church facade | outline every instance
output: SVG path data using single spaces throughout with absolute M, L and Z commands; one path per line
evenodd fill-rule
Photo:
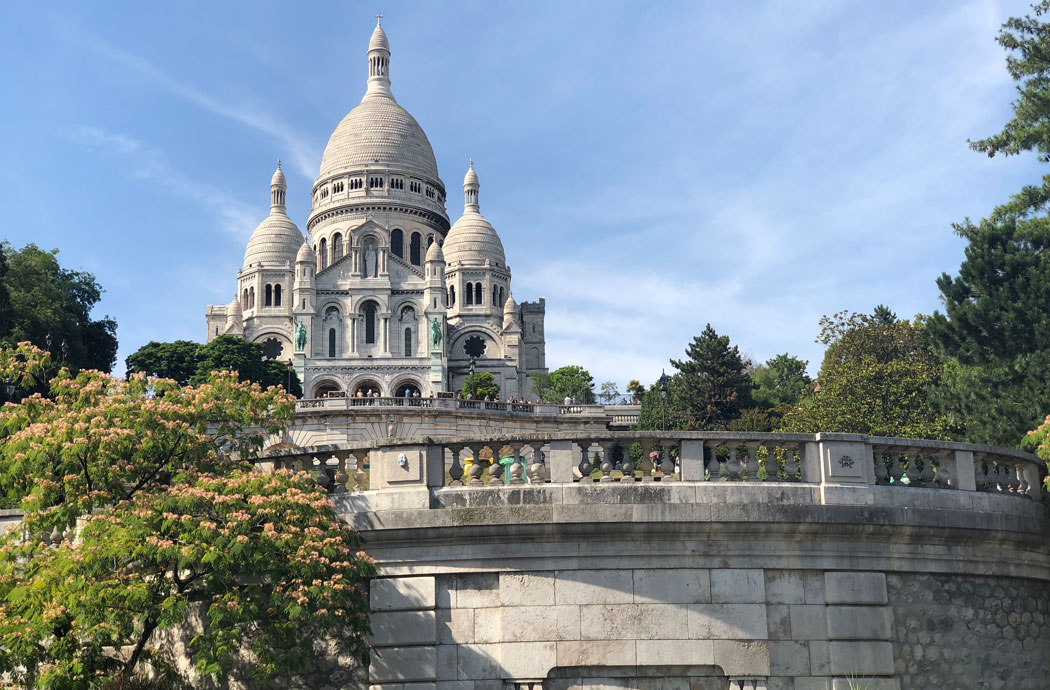
M 498 233 L 480 212 L 480 181 L 471 161 L 463 181 L 464 205 L 462 216 L 451 225 L 445 209 L 445 191 L 428 138 L 413 117 L 396 102 L 391 90 L 389 41 L 378 21 L 369 43 L 367 90 L 361 101 L 337 125 L 326 146 L 312 190 L 312 207 L 306 222 L 307 239 L 286 212 L 287 182 L 279 164 L 271 180 L 270 213 L 251 234 L 237 278 L 237 295 L 228 305 L 206 307 L 207 341 L 225 333 L 263 344 L 266 357 L 289 362 L 299 374 L 306 398 L 340 395 L 422 396 L 460 390 L 473 364 L 477 372 L 492 372 L 504 398 L 531 398 L 530 373 L 545 372 L 544 301 L 516 303 L 511 293 L 511 273 Z

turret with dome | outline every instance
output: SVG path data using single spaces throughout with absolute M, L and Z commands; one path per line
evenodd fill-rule
M 471 159 L 464 181 L 464 214 L 451 226 L 445 208 L 445 190 L 430 141 L 416 120 L 396 101 L 391 88 L 391 49 L 379 14 L 367 49 L 367 81 L 364 95 L 332 131 L 311 189 L 311 208 L 306 225 L 309 242 L 287 214 L 285 200 L 288 184 L 279 162 L 271 181 L 271 211 L 250 236 L 238 278 L 238 296 L 233 304 L 207 307 L 208 339 L 227 333 L 262 343 L 268 356 L 294 363 L 308 396 L 351 395 L 367 390 L 387 395 L 428 394 L 459 390 L 473 358 L 477 370 L 493 372 L 504 396 L 528 397 L 530 389 L 529 373 L 546 370 L 543 334 L 544 301 L 518 305 L 509 297 L 511 275 L 499 235 L 480 212 L 478 176 Z M 297 348 L 296 332 L 304 334 L 304 348 Z

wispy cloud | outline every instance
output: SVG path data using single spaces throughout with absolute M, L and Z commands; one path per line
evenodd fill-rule
M 216 224 L 237 239 L 243 241 L 259 221 L 260 210 L 217 188 L 200 182 L 173 168 L 167 161 L 162 151 L 130 136 L 84 125 L 74 128 L 70 133 L 72 140 L 107 155 L 120 157 L 128 164 L 129 177 L 141 181 L 147 181 L 177 198 L 197 203 L 216 216 Z
M 226 102 L 178 79 L 159 68 L 149 60 L 116 47 L 95 36 L 87 34 L 81 28 L 72 31 L 85 46 L 102 56 L 140 75 L 155 87 L 203 108 L 214 114 L 244 125 L 277 139 L 288 161 L 292 163 L 300 174 L 311 181 L 316 175 L 320 153 L 305 137 L 263 110 L 257 104 L 243 105 Z

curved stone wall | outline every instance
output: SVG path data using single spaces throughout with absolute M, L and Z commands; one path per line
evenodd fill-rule
M 682 445 L 681 472 L 619 480 L 595 470 L 596 482 L 584 474 L 553 482 L 535 472 L 533 484 L 445 486 L 452 461 L 445 449 L 395 442 L 377 445 L 372 451 L 373 478 L 383 490 L 332 495 L 338 511 L 362 533 L 383 574 L 372 589 L 375 654 L 369 671 L 372 690 L 433 690 L 652 688 L 707 690 L 847 690 L 849 677 L 862 679 L 870 689 L 1041 688 L 1050 674 L 1050 524 L 1035 464 L 1017 489 L 1014 468 L 994 482 L 1000 462 L 961 445 L 931 445 L 941 458 L 933 479 L 883 484 L 863 464 L 887 460 L 876 450 L 888 440 L 835 436 L 802 443 L 797 480 L 733 481 L 733 476 L 706 472 L 697 481 L 668 481 L 687 477 L 688 445 Z M 820 461 L 842 459 L 845 447 L 860 461 L 852 486 L 819 471 Z M 550 441 L 549 476 L 567 476 L 558 469 L 560 441 Z M 1003 450 L 1002 467 L 1032 462 L 1018 454 Z M 963 469 L 983 475 L 983 491 L 974 490 Z M 570 458 L 589 457 L 589 440 L 573 447 Z M 475 448 L 483 442 L 457 441 L 455 447 Z M 775 443 L 799 444 L 799 438 L 784 437 Z M 380 471 L 385 462 L 406 472 Z

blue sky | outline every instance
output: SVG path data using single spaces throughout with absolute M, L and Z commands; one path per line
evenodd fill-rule
M 965 140 L 995 133 L 1009 116 L 1013 91 L 995 35 L 1005 18 L 1028 12 L 1023 2 L 585 2 L 386 2 L 381 7 L 391 44 L 393 93 L 428 132 L 447 189 L 451 219 L 462 213 L 460 184 L 470 155 L 482 180 L 481 209 L 503 237 L 517 301 L 547 297 L 548 365 L 583 364 L 600 381 L 653 380 L 708 322 L 759 362 L 784 351 L 806 358 L 815 375 L 823 350 L 814 340 L 820 315 L 844 309 L 866 311 L 881 301 L 906 317 L 939 307 L 935 277 L 958 269 L 963 247 L 950 223 L 981 216 L 1039 173 L 1031 159 L 990 159 L 969 151 Z M 0 177 L 7 207 L 6 239 L 60 248 L 63 265 L 94 272 L 107 292 L 98 310 L 119 320 L 120 361 L 148 340 L 204 339 L 204 305 L 230 301 L 247 237 L 268 211 L 268 184 L 277 156 L 285 160 L 290 215 L 304 228 L 311 185 L 330 131 L 364 93 L 367 45 L 377 7 L 359 2 L 223 2 L 219 3 L 11 3 L 0 30 L 0 128 L 5 134 Z

